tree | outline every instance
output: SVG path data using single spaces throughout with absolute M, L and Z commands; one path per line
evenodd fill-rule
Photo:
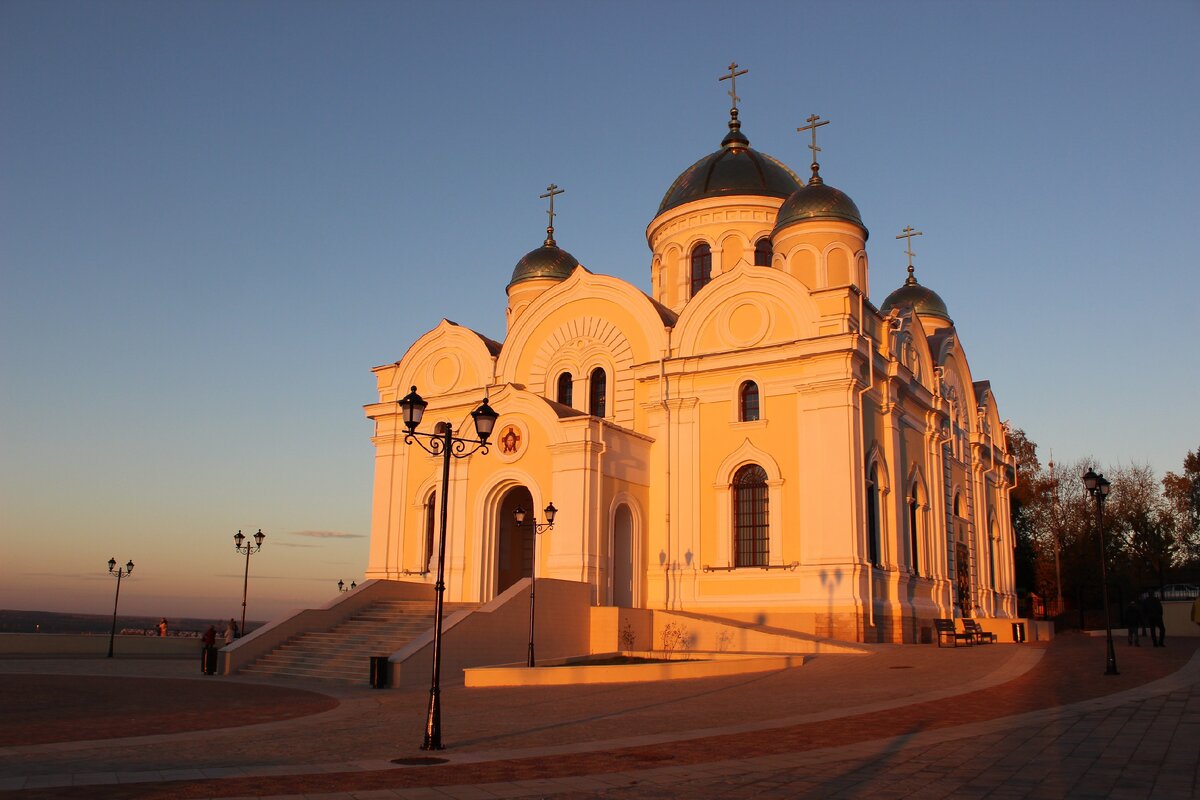
M 1168 471 L 1161 482 L 1176 525 L 1175 536 L 1177 551 L 1177 562 L 1200 562 L 1200 446 L 1195 451 L 1187 452 L 1184 458 L 1182 475 Z

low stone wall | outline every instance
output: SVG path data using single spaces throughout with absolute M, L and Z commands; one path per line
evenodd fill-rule
M 107 634 L 51 634 L 27 633 L 0 633 L 0 657 L 106 657 L 108 650 L 109 638 Z M 200 657 L 201 645 L 199 638 L 117 635 L 114 640 L 114 657 L 145 658 L 170 658 L 179 659 Z

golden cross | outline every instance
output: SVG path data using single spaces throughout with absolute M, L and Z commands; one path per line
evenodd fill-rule
M 896 236 L 895 239 L 906 239 L 906 253 L 908 257 L 908 269 L 909 277 L 913 278 L 914 269 L 912 259 L 915 254 L 911 249 L 912 237 L 923 235 L 921 231 L 916 231 L 910 226 L 906 226 L 903 230 L 902 234 Z
M 738 71 L 738 63 L 732 62 L 729 66 L 729 74 L 720 77 L 718 81 L 731 80 L 731 88 L 728 93 L 732 100 L 732 107 L 736 110 L 738 102 L 740 98 L 736 95 L 736 77 L 747 74 L 749 70 L 745 69 Z
M 545 194 L 539 195 L 540 199 L 550 198 L 548 213 L 549 219 L 547 230 L 547 244 L 553 244 L 553 217 L 555 216 L 554 207 L 554 196 L 566 192 L 553 183 L 548 186 Z
M 797 133 L 802 133 L 806 131 L 811 131 L 812 140 L 809 146 L 813 153 L 813 163 L 817 164 L 817 153 L 821 151 L 816 142 L 816 128 L 829 124 L 830 120 L 817 121 L 822 119 L 817 115 L 812 115 L 806 120 L 809 124 L 803 127 L 797 128 Z

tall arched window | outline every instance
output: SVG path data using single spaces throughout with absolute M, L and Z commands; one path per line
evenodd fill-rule
M 877 566 L 881 565 L 881 556 L 879 500 L 879 492 L 876 466 L 871 467 L 866 486 L 866 509 L 867 519 L 868 553 L 869 559 L 872 564 Z
M 758 464 L 749 464 L 742 467 L 735 473 L 732 484 L 733 496 L 733 547 L 735 555 L 735 567 L 767 566 L 769 562 L 769 529 L 767 473 Z
M 917 495 L 917 488 L 914 486 L 909 499 L 908 509 L 910 541 L 910 565 L 914 574 L 919 574 L 919 503 Z
M 599 417 L 606 417 L 606 374 L 603 368 L 597 367 L 591 372 L 589 384 L 589 414 Z
M 769 237 L 762 237 L 755 243 L 754 262 L 755 266 L 766 266 L 770 268 L 773 254 L 773 250 L 771 241 Z
M 707 243 L 700 243 L 693 248 L 691 255 L 691 296 L 695 296 L 711 279 L 711 270 L 712 264 L 711 249 Z
M 557 402 L 564 405 L 571 406 L 573 398 L 573 380 L 570 372 L 563 372 L 559 377 L 557 383 Z
M 754 381 L 745 381 L 739 389 L 739 412 L 738 417 L 739 421 L 754 421 L 760 419 L 759 392 L 757 385 Z
M 431 570 L 434 542 L 434 537 L 436 513 L 436 491 L 430 494 L 425 507 L 424 553 L 421 566 L 423 571 Z

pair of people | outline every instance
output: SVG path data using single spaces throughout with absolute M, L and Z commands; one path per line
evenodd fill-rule
M 223 636 L 223 642 L 226 647 L 233 642 L 239 635 L 239 631 L 238 626 L 235 620 L 231 618 L 226 625 Z M 206 647 L 210 647 L 215 646 L 217 633 L 215 625 L 210 625 L 202 637 L 202 644 Z
M 1139 630 L 1148 627 L 1152 641 L 1152 647 L 1165 647 L 1165 629 L 1163 617 L 1163 607 L 1155 591 L 1151 591 L 1140 603 L 1132 599 L 1126 609 L 1126 618 L 1128 634 L 1128 644 L 1134 646 L 1140 646 L 1139 637 Z

